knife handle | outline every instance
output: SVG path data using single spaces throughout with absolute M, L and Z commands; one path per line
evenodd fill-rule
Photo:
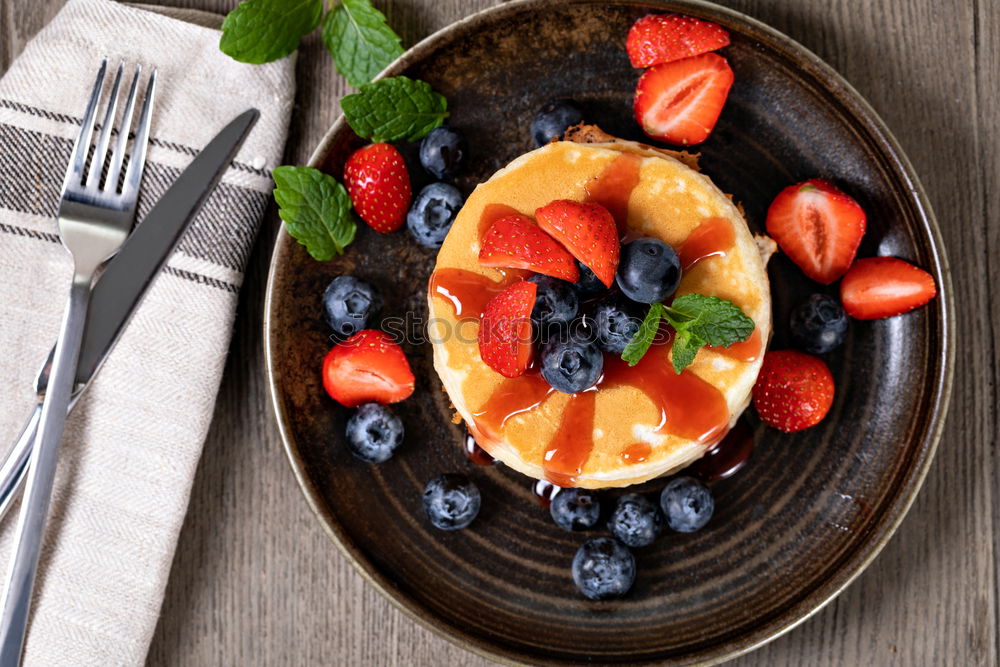
M 23 428 L 17 440 L 0 465 L 0 521 L 6 515 L 23 486 L 28 463 L 33 446 L 42 406 L 40 402 L 35 407 Z

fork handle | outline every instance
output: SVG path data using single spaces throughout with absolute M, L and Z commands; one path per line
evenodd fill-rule
M 18 495 L 24 483 L 29 459 L 32 451 L 42 408 L 42 403 L 36 404 L 16 441 L 0 464 L 0 521 L 4 518 Z
M 0 667 L 14 667 L 19 664 L 29 616 L 31 599 L 51 496 L 59 449 L 75 379 L 76 368 L 81 344 L 93 273 L 76 270 L 71 288 L 69 302 L 64 315 L 40 416 L 37 435 L 30 459 L 25 496 L 20 512 L 16 534 L 16 551 L 9 570 L 0 613 Z

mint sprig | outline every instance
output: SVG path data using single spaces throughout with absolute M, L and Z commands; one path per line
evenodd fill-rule
M 731 302 L 717 297 L 691 293 L 676 298 L 670 306 L 657 303 L 652 304 L 641 326 L 622 354 L 622 359 L 633 366 L 639 362 L 648 350 L 657 332 L 661 317 L 666 318 L 676 332 L 671 351 L 672 362 L 675 372 L 679 374 L 693 362 L 698 350 L 705 345 L 724 347 L 747 340 L 755 328 L 755 323 L 737 306 Z
M 356 224 L 350 213 L 351 203 L 345 188 L 332 177 L 310 167 L 278 166 L 272 173 L 276 186 L 273 195 L 279 207 L 279 215 L 285 224 L 287 231 L 303 245 L 315 260 L 325 261 L 343 253 L 346 246 L 355 239 Z
M 342 0 L 323 18 L 322 39 L 327 49 L 333 57 L 337 70 L 354 88 L 360 88 L 394 60 L 403 53 L 400 37 L 389 27 L 383 14 L 373 7 L 369 0 Z
M 414 141 L 420 139 L 433 129 L 441 125 L 448 115 L 446 98 L 433 90 L 428 83 L 402 76 L 383 79 L 363 85 L 358 93 L 346 96 L 341 101 L 341 107 L 348 123 L 355 133 L 374 142 L 407 140 Z
M 222 25 L 222 34 L 219 46 L 220 50 L 239 62 L 258 64 L 274 61 L 287 56 L 297 48 L 302 37 L 316 28 L 323 14 L 324 7 L 323 0 L 246 0 L 227 15 Z

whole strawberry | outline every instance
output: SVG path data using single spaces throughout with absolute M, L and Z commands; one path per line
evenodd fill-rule
M 386 143 L 377 143 L 358 149 L 347 160 L 344 170 L 344 181 L 353 206 L 360 216 L 371 228 L 380 233 L 394 232 L 404 224 L 411 198 L 411 184 L 404 160 L 396 148 Z
M 758 379 L 752 391 L 754 406 L 761 419 L 770 426 L 788 433 L 799 431 L 817 424 L 827 415 L 834 399 L 834 384 L 832 375 L 824 362 L 819 358 L 793 350 L 769 351 L 765 356 Z

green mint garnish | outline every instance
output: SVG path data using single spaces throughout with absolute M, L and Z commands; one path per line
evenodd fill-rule
M 388 26 L 384 15 L 372 6 L 370 0 L 341 0 L 323 19 L 322 39 L 333 58 L 338 71 L 356 89 L 369 82 L 384 68 L 403 53 L 400 37 Z
M 303 245 L 314 259 L 324 261 L 331 259 L 335 254 L 340 255 L 355 238 L 356 224 L 350 213 L 351 203 L 345 188 L 332 177 L 318 170 L 309 167 L 281 166 L 272 170 L 276 187 L 273 194 L 279 208 L 279 214 L 289 233 Z
M 655 338 L 664 309 L 663 305 L 659 303 L 652 303 L 636 334 L 629 342 L 623 351 L 621 358 L 631 366 L 635 366 L 645 355 Z
M 407 140 L 416 142 L 433 129 L 441 125 L 447 116 L 447 100 L 424 81 L 410 79 L 404 76 L 397 76 L 362 85 L 359 93 L 346 96 L 341 100 L 341 106 L 348 123 L 355 133 L 374 142 Z
M 711 296 L 691 293 L 676 298 L 669 307 L 654 302 L 636 334 L 626 347 L 621 358 L 632 366 L 639 362 L 650 346 L 656 333 L 661 317 L 665 317 L 676 332 L 671 353 L 674 370 L 679 374 L 692 363 L 698 350 L 705 345 L 728 347 L 735 343 L 747 340 L 755 329 L 755 323 L 737 306 L 730 301 Z
M 246 0 L 227 15 L 223 23 L 219 49 L 239 62 L 258 64 L 274 61 L 287 56 L 297 48 L 301 37 L 315 29 L 321 19 L 324 7 L 323 0 Z

